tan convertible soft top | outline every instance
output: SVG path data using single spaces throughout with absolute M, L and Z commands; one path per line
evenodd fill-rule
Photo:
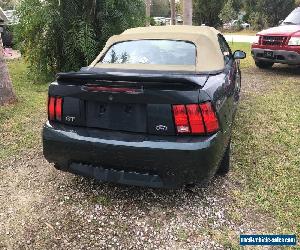
M 116 69 L 138 69 L 151 70 L 182 71 L 207 72 L 224 70 L 224 57 L 221 51 L 218 39 L 219 32 L 214 28 L 206 26 L 181 26 L 160 26 L 144 27 L 129 29 L 119 35 L 113 36 L 107 41 L 106 45 L 100 54 L 90 66 L 94 67 Z M 112 45 L 119 42 L 139 40 L 145 40 L 148 39 L 181 40 L 194 43 L 197 49 L 196 66 L 178 65 L 160 65 L 138 64 L 109 64 L 99 63 L 99 61 L 102 57 Z

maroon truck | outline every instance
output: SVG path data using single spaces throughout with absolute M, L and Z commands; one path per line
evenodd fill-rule
M 271 28 L 260 32 L 256 35 L 256 41 L 252 45 L 252 55 L 255 61 L 256 66 L 260 68 L 268 68 L 272 67 L 275 63 L 279 63 L 291 65 L 300 65 L 300 7 L 298 7 L 284 20 L 280 26 Z

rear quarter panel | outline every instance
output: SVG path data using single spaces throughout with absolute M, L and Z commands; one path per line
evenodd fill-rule
M 232 126 L 237 104 L 234 99 L 234 94 L 236 90 L 235 81 L 235 74 L 236 66 L 227 69 L 223 72 L 219 74 L 211 76 L 209 78 L 202 90 L 206 92 L 210 97 L 214 105 L 219 119 L 221 130 L 224 135 L 224 146 L 226 147 L 230 139 Z

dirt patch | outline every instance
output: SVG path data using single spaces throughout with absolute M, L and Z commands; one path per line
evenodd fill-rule
M 225 178 L 214 179 L 207 189 L 202 188 L 175 190 L 157 190 L 96 183 L 97 182 L 57 171 L 43 159 L 42 153 L 37 150 L 19 156 L 2 165 L 0 172 L 2 180 L 0 188 L 0 235 L 4 235 L 1 243 L 3 248 L 14 249 L 23 247 L 28 248 L 70 248 L 74 249 L 85 248 L 111 247 L 134 248 L 189 248 L 194 247 L 203 248 L 208 246 L 221 249 L 220 241 L 221 233 L 224 229 L 232 234 L 233 240 L 237 242 L 237 235 L 241 232 L 255 231 L 249 224 L 237 224 L 234 220 L 228 217 L 227 210 L 231 203 L 231 199 L 227 192 L 230 188 L 231 183 Z
M 277 88 L 279 84 L 284 84 L 287 82 L 299 81 L 300 77 L 300 67 L 294 66 L 277 65 L 270 69 L 263 70 L 252 67 L 246 69 L 242 71 L 242 97 L 246 98 L 250 98 L 257 95 L 263 95 Z

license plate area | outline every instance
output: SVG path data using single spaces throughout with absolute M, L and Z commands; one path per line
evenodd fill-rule
M 264 51 L 264 57 L 267 58 L 273 59 L 274 57 L 274 52 L 272 51 Z
M 145 104 L 138 104 L 108 103 L 92 102 L 88 102 L 87 105 L 86 116 L 87 126 L 97 128 L 112 130 L 133 132 L 146 133 L 147 129 L 147 112 Z

